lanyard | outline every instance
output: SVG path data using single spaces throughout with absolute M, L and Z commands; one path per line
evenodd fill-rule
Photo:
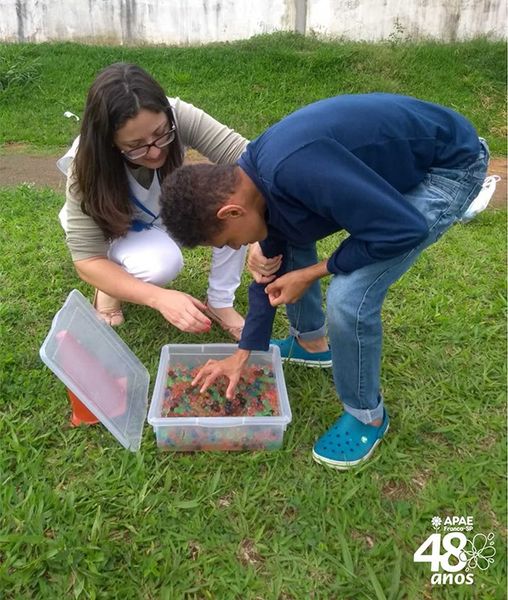
M 138 219 L 134 219 L 131 223 L 130 230 L 135 231 L 140 231 L 152 228 L 153 224 L 159 217 L 159 215 L 156 215 L 145 206 L 131 191 L 129 195 L 130 200 L 142 211 L 151 217 L 152 217 L 152 221 L 147 223 Z

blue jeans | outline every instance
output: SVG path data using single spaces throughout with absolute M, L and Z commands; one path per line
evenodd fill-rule
M 431 168 L 422 182 L 403 196 L 426 217 L 429 230 L 427 238 L 411 251 L 386 261 L 377 262 L 345 275 L 334 275 L 330 283 L 327 296 L 327 309 L 328 331 L 332 355 L 334 383 L 346 410 L 365 424 L 383 417 L 383 401 L 380 391 L 380 374 L 382 343 L 381 309 L 389 287 L 407 271 L 425 248 L 437 241 L 441 235 L 460 219 L 480 190 L 487 171 L 489 153 L 487 144 L 481 139 L 481 150 L 477 160 L 463 168 L 447 169 Z M 317 339 L 325 334 L 325 318 L 322 308 L 320 287 L 316 282 L 296 304 L 287 306 L 292 334 L 308 340 Z M 291 248 L 289 252 L 288 270 L 302 268 L 317 261 L 315 244 L 304 247 Z

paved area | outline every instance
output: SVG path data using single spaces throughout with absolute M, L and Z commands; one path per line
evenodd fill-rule
M 63 193 L 65 192 L 65 178 L 58 170 L 55 163 L 58 157 L 54 156 L 40 156 L 15 153 L 0 156 L 0 186 L 16 186 L 26 182 L 39 186 L 48 186 Z M 507 159 L 503 158 L 499 159 L 493 158 L 490 165 L 489 174 L 498 174 L 501 178 L 497 185 L 495 194 L 490 206 L 497 208 L 507 208 Z M 194 152 L 189 152 L 187 159 L 191 162 L 203 160 L 201 156 Z

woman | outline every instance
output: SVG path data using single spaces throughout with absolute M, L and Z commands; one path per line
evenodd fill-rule
M 60 214 L 70 252 L 79 277 L 96 288 L 94 306 L 105 321 L 114 327 L 124 322 L 121 301 L 146 305 L 158 310 L 171 323 L 183 331 L 196 333 L 208 330 L 212 319 L 238 340 L 245 320 L 233 307 L 234 294 L 239 284 L 245 256 L 245 248 L 235 251 L 229 248 L 213 249 L 206 305 L 185 293 L 163 287 L 177 276 L 183 266 L 182 252 L 163 227 L 159 215 L 160 184 L 166 175 L 182 164 L 186 147 L 194 148 L 214 163 L 234 163 L 246 146 L 247 140 L 197 108 L 178 99 L 167 98 L 162 88 L 147 72 L 134 64 L 116 63 L 101 71 L 89 90 L 79 137 L 65 156 L 57 164 L 68 176 L 66 202 Z

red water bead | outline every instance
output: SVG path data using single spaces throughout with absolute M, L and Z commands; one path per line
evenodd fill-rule
M 269 402 L 271 406 L 274 410 L 278 410 L 278 408 L 277 393 L 275 389 L 270 389 L 266 391 L 266 395 Z

